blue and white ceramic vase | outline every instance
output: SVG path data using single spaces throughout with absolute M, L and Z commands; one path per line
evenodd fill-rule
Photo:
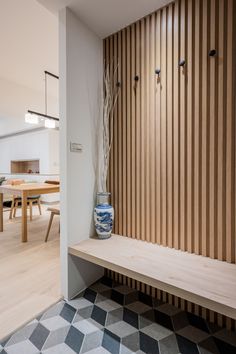
M 114 211 L 113 207 L 109 204 L 109 199 L 110 193 L 104 192 L 102 193 L 97 193 L 97 204 L 94 209 L 94 217 L 95 227 L 97 234 L 100 239 L 106 239 L 110 237 L 112 232 L 113 225 L 114 219 Z

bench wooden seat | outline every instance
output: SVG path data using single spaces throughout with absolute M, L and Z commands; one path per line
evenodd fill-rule
M 100 240 L 91 238 L 69 248 L 69 254 L 76 256 L 80 258 L 109 269 L 139 281 L 207 308 L 234 319 L 236 319 L 236 265 L 185 252 L 180 251 L 134 239 L 117 235 L 113 235 L 109 240 Z

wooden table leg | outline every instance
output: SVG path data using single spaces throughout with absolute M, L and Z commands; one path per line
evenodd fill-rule
M 27 194 L 23 192 L 21 197 L 22 209 L 22 242 L 27 242 Z
M 0 193 L 0 232 L 3 232 L 3 193 Z

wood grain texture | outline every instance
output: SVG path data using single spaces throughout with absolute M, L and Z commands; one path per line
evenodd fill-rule
M 16 218 L 9 220 L 9 211 L 4 211 L 4 217 L 5 229 L 1 236 L 0 259 L 0 279 L 1 283 L 0 292 L 0 339 L 1 341 L 19 328 L 35 318 L 41 313 L 61 299 L 60 278 L 60 258 L 58 225 L 59 219 L 55 220 L 51 229 L 49 241 L 45 244 L 44 240 L 50 216 L 50 212 L 46 212 L 47 206 L 42 205 L 42 216 L 35 214 L 34 219 L 29 223 L 30 243 L 20 243 L 20 227 L 21 223 L 20 210 L 17 211 Z
M 236 227 L 236 213 L 235 114 L 235 58 L 236 39 L 235 0 L 177 0 L 172 3 L 122 30 L 104 41 L 105 53 L 110 53 L 110 38 L 118 37 L 118 55 L 121 59 L 120 75 L 122 83 L 121 92 L 118 101 L 118 123 L 114 125 L 118 139 L 114 139 L 114 158 L 119 160 L 111 163 L 110 168 L 115 165 L 115 177 L 108 182 L 119 217 L 115 221 L 115 231 L 119 234 L 229 262 L 235 263 L 236 255 L 235 231 Z M 225 319 L 210 312 L 159 291 L 157 295 L 184 308 L 188 308 L 205 317 L 210 317 L 212 321 L 217 318 L 218 323 L 227 323 Z M 216 55 L 212 57 L 208 56 L 211 49 L 216 49 Z M 179 61 L 185 59 L 185 67 L 179 67 Z M 134 84 L 134 75 L 139 75 L 139 80 Z M 159 77 L 155 72 L 156 68 L 161 70 Z M 136 285 L 149 291 L 143 284 Z
M 154 286 L 171 294 L 177 295 L 186 300 L 190 300 L 205 307 L 236 319 L 236 300 L 235 296 L 236 288 L 236 265 L 204 257 L 157 245 L 147 242 L 117 235 L 113 235 L 102 246 L 97 237 L 82 241 L 78 244 L 68 248 L 69 254 L 74 255 L 88 261 L 120 273 L 128 277 L 144 283 L 149 286 Z M 146 291 L 150 293 L 150 288 L 148 287 Z

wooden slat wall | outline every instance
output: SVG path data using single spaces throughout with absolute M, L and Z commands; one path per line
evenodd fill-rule
M 172 3 L 104 40 L 104 55 L 106 63 L 110 63 L 113 71 L 118 62 L 119 67 L 115 79 L 121 83 L 121 88 L 114 114 L 114 137 L 111 155 L 109 178 L 109 188 L 112 194 L 112 202 L 115 208 L 115 233 L 148 241 L 234 263 L 236 258 L 235 230 L 236 226 L 235 207 L 236 199 L 235 128 L 235 85 L 236 77 L 235 70 L 236 5 L 234 0 L 177 0 Z M 112 274 L 119 280 L 160 297 L 165 300 L 201 315 L 213 321 L 217 319 L 219 324 L 233 325 L 231 321 L 199 307 L 121 276 Z M 208 57 L 209 49 L 216 49 L 217 53 L 215 57 Z M 182 68 L 178 64 L 181 59 L 186 59 L 186 65 Z M 156 68 L 161 69 L 159 80 L 155 72 Z M 138 81 L 133 80 L 138 75 Z

